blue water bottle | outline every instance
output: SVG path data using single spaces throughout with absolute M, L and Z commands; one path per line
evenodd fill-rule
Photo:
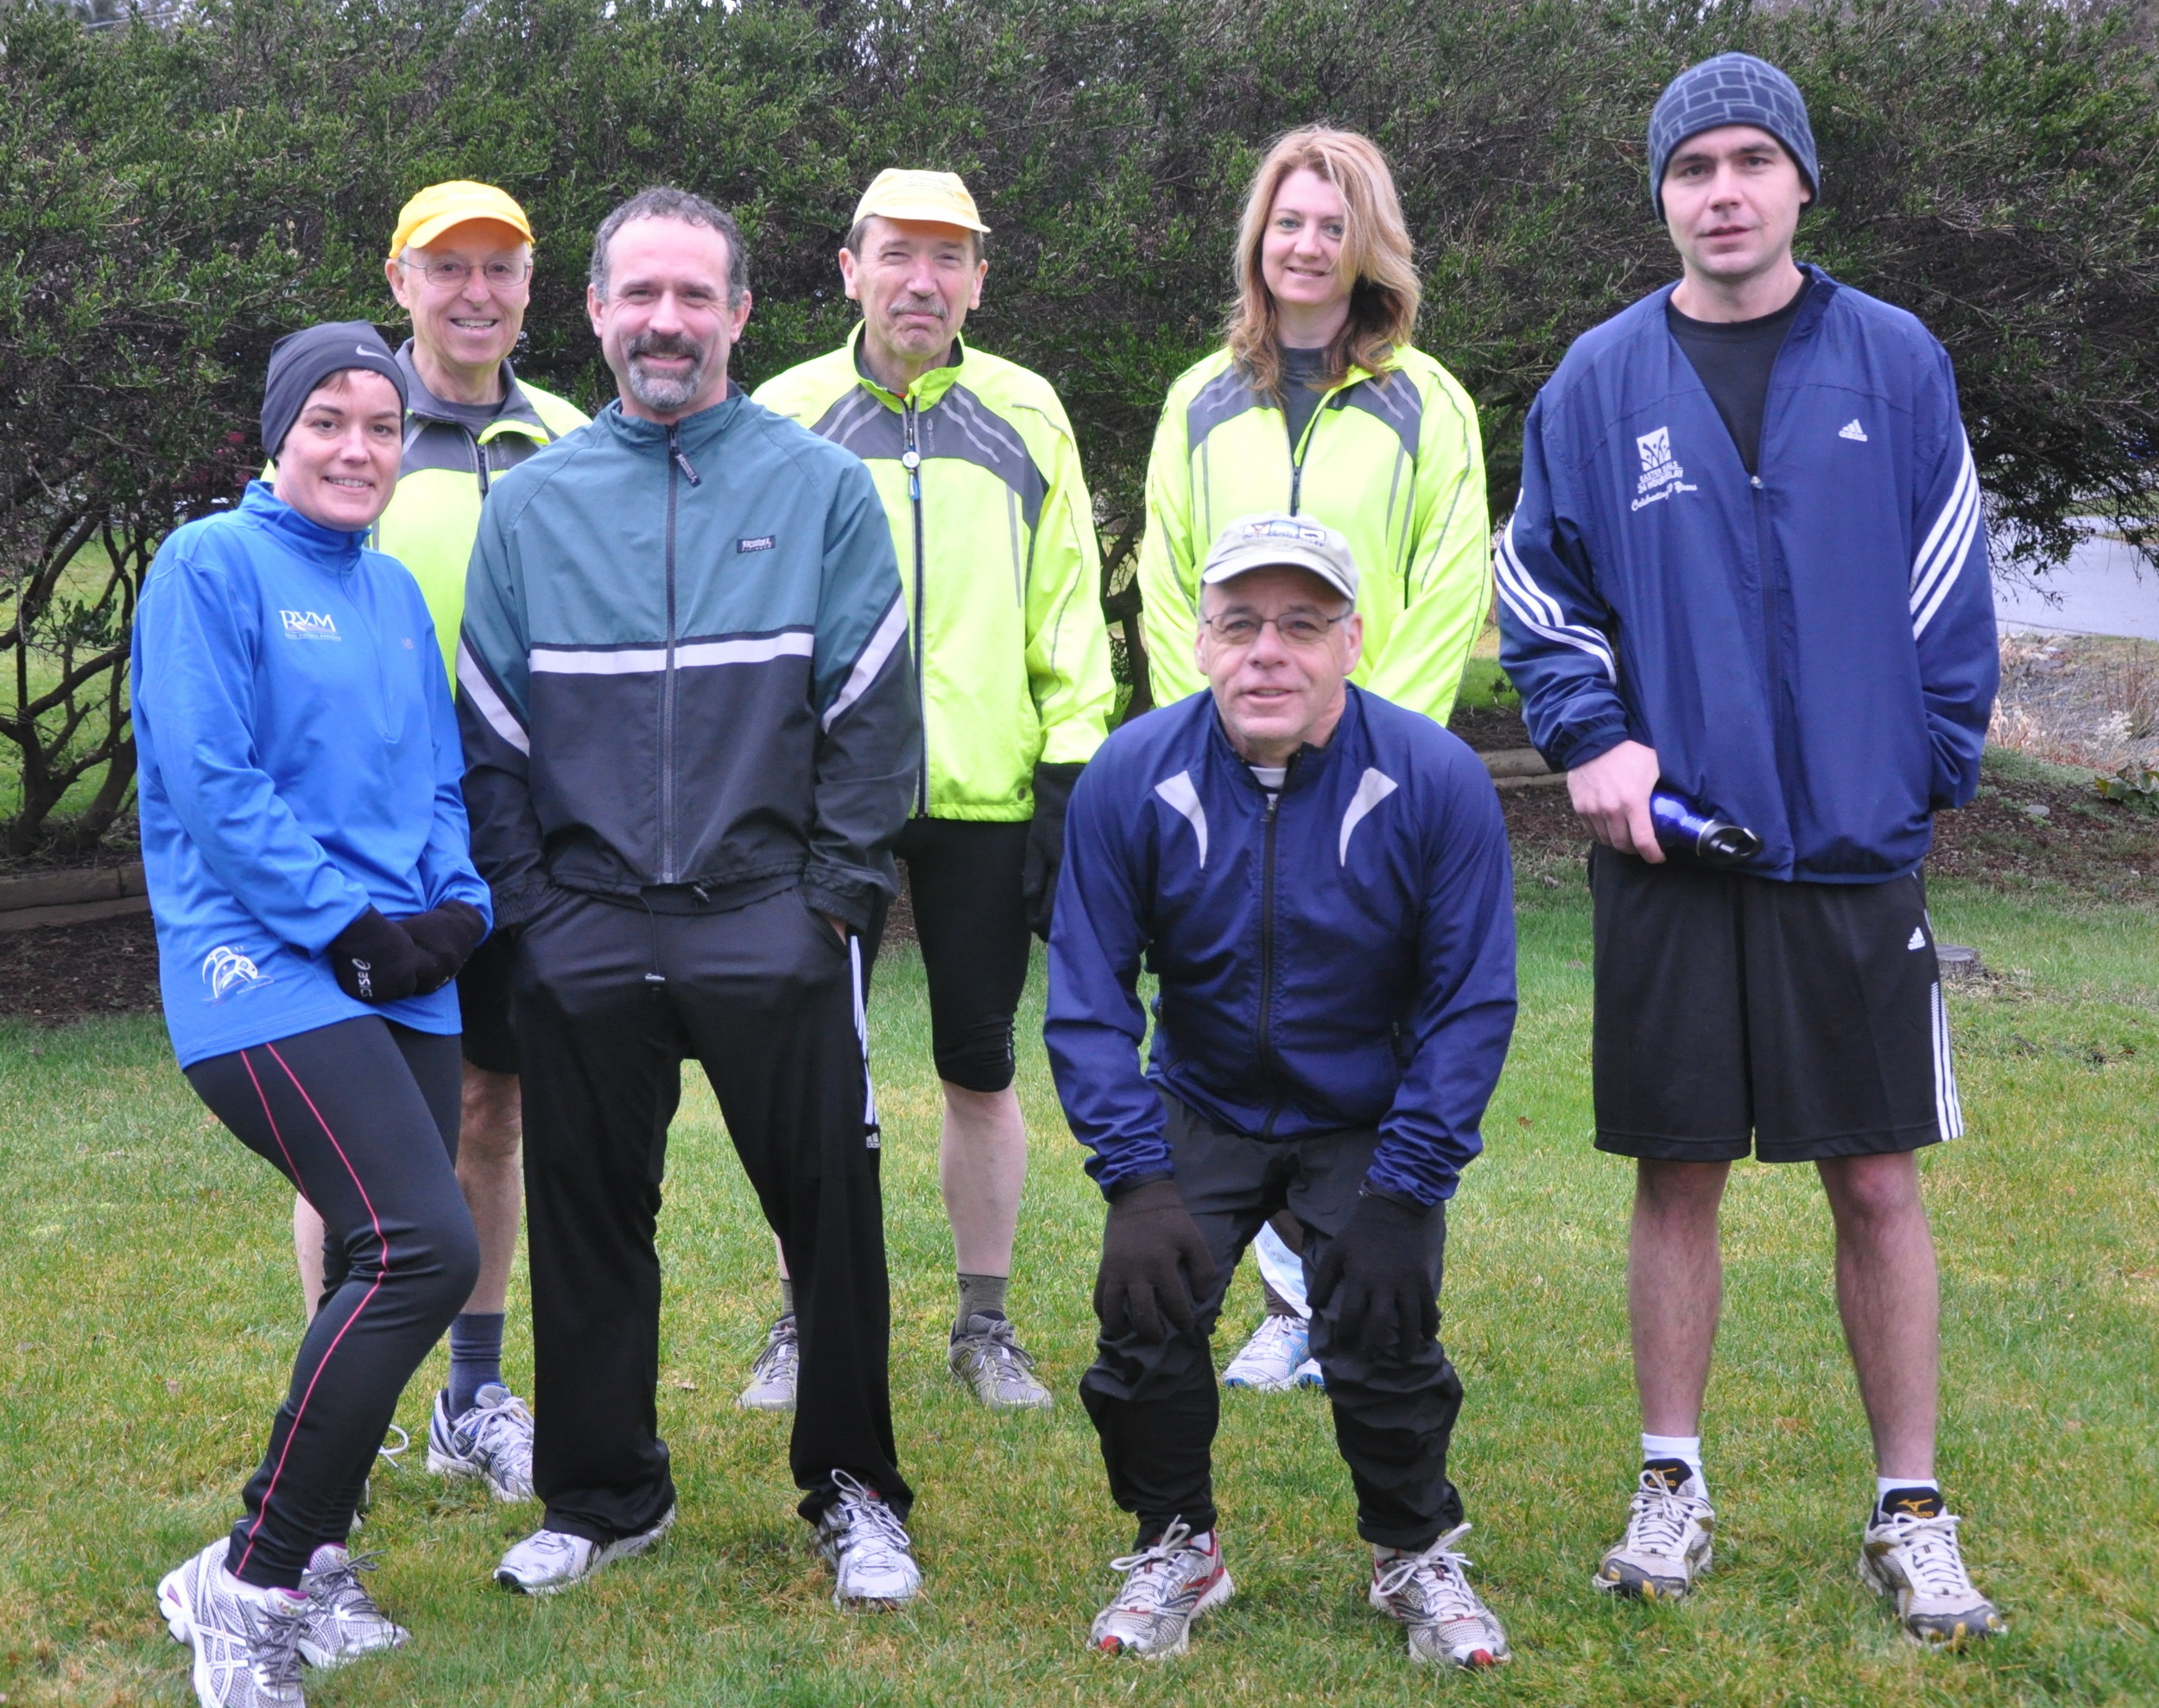
M 1726 868 L 1743 865 L 1758 855 L 1763 845 L 1759 835 L 1712 812 L 1700 808 L 1683 796 L 1661 786 L 1650 796 L 1651 815 L 1660 844 L 1668 849 L 1690 853 L 1707 864 Z

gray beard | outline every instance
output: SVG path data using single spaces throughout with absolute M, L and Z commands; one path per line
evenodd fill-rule
M 624 380 L 632 395 L 646 408 L 668 413 L 681 408 L 696 396 L 705 376 L 706 358 L 701 358 L 680 379 L 649 376 L 641 371 L 635 357 L 628 359 Z

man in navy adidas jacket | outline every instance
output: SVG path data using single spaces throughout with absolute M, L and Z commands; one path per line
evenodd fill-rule
M 1238 1254 L 1270 1216 L 1286 1206 L 1301 1222 L 1314 1313 L 1311 1333 L 1375 1558 L 1372 1604 L 1407 1624 L 1412 1659 L 1489 1666 L 1508 1658 L 1504 1633 L 1468 1584 L 1453 1544 L 1466 1528 L 1445 1457 L 1463 1390 L 1436 1337 L 1447 1199 L 1481 1145 L 1478 1125 L 1504 1060 L 1516 1008 L 1510 866 L 1502 819 L 1485 771 L 1464 745 L 1429 720 L 1345 684 L 1361 650 L 1355 564 L 1341 535 L 1305 517 L 1246 517 L 1223 532 L 1204 569 L 1197 659 L 1211 688 L 1124 727 L 1099 750 L 1074 791 L 1052 933 L 1047 1040 L 1064 1110 L 1110 1205 L 1095 1303 L 1102 1324 L 1098 1360 L 1080 1383 L 1118 1505 L 1139 1517 L 1137 1552 L 1116 1562 L 1126 1582 L 1093 1623 L 1092 1642 L 1111 1653 L 1182 1650 L 1191 1620 L 1231 1592 L 1215 1529 L 1209 1458 L 1219 1402 L 1208 1341 Z M 1146 1018 L 1135 990 L 1143 960 L 1160 980 L 1152 1052 L 1141 1069 Z
M 1626 1532 L 1596 1574 L 1599 1589 L 1651 1597 L 1684 1596 L 1709 1562 L 1711 1511 L 1701 1468 L 1700 1420 L 1720 1297 L 1717 1213 L 1732 1159 L 1814 1163 L 1836 1224 L 1838 1300 L 1873 1435 L 1877 1485 L 1860 1565 L 1916 1641 L 1955 1643 L 2001 1628 L 1966 1573 L 1934 1472 L 1939 1294 L 1915 1154 L 1962 1130 L 1921 871 L 1935 812 L 1971 800 L 1997 682 L 1996 642 L 1981 502 L 1947 354 L 1915 319 L 1793 261 L 1793 234 L 1820 180 L 1803 98 L 1782 72 L 1731 53 L 1683 72 L 1660 98 L 1649 126 L 1653 199 L 1681 256 L 1685 276 L 1580 338 L 1537 398 L 1526 426 L 1522 498 L 1497 551 L 1504 660 L 1533 737 L 1595 832 L 1595 1089 L 1599 1148 L 1638 1159 L 1629 1280 L 1644 1458 Z M 1722 867 L 1660 846 L 1649 799 L 1662 788 L 1756 833 L 1758 853 Z

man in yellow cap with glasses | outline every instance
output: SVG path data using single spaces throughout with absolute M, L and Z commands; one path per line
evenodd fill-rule
M 453 678 L 467 570 L 484 501 L 495 478 L 589 420 L 570 402 L 517 379 L 508 359 L 521 337 L 533 272 L 533 231 L 521 205 L 497 187 L 456 180 L 421 189 L 402 210 L 384 265 L 391 292 L 410 318 L 414 334 L 395 354 L 408 394 L 399 483 L 368 544 L 400 560 L 418 580 Z M 517 1044 L 510 1018 L 509 939 L 490 937 L 459 974 L 464 1060 L 458 1179 L 478 1231 L 482 1263 L 474 1294 L 452 1326 L 450 1386 L 434 1401 L 427 1459 L 433 1471 L 482 1479 L 500 1500 L 531 1498 L 531 1414 L 503 1382 L 499 1365 L 506 1288 L 521 1218 L 521 1123 Z M 323 1230 L 310 1205 L 296 1199 L 294 1232 L 310 1315 L 322 1290 Z
M 908 606 L 924 740 L 911 819 L 893 849 L 904 863 L 930 990 L 934 1058 L 944 1090 L 940 1175 L 956 1249 L 959 1300 L 947 1355 L 953 1375 L 992 1409 L 1048 1408 L 1052 1403 L 1004 1311 L 1027 1149 L 1014 1079 L 1013 1019 L 1028 975 L 1029 930 L 1046 938 L 1061 851 L 1064 806 L 1081 768 L 1104 739 L 1114 698 L 1107 633 L 1098 606 L 1099 549 L 1074 437 L 1063 408 L 1046 379 L 962 340 L 966 316 L 982 301 L 986 227 L 964 181 L 953 173 L 886 169 L 862 196 L 838 260 L 846 295 L 859 303 L 864 319 L 844 346 L 766 382 L 755 399 L 852 451 L 871 468 L 891 523 Z M 753 1409 L 792 1408 L 796 1342 L 783 1281 L 783 1308 L 739 1403 Z

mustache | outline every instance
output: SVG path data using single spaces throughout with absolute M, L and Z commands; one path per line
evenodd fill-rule
M 706 354 L 706 346 L 684 335 L 647 332 L 631 338 L 624 345 L 624 357 L 630 360 L 645 356 L 684 357 L 700 364 Z

